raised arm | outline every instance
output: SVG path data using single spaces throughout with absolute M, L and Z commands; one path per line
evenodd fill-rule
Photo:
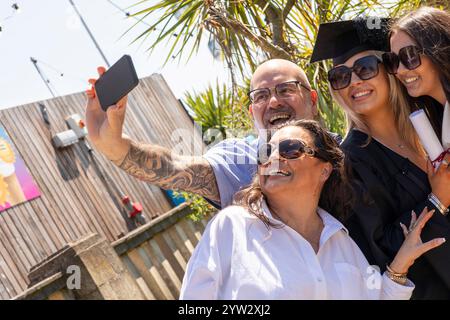
M 129 145 L 129 150 L 125 157 L 121 162 L 115 161 L 116 164 L 127 173 L 143 181 L 149 182 L 165 189 L 172 189 L 192 192 L 205 197 L 213 201 L 220 202 L 219 194 L 217 184 L 213 170 L 207 160 L 202 157 L 179 156 L 174 154 L 166 148 L 160 146 L 142 143 L 138 143 L 130 140 Z
M 141 180 L 146 181 L 166 189 L 171 189 L 196 193 L 220 204 L 220 199 L 216 179 L 212 168 L 206 159 L 199 157 L 179 156 L 172 153 L 169 149 L 156 145 L 135 142 L 123 134 L 123 127 L 127 102 L 126 96 L 114 106 L 109 107 L 106 112 L 102 110 L 93 86 L 87 93 L 88 99 L 86 110 L 86 120 L 89 138 L 96 149 L 129 174 Z M 97 69 L 100 76 L 105 70 L 101 67 Z M 94 86 L 96 79 L 90 78 L 89 82 Z

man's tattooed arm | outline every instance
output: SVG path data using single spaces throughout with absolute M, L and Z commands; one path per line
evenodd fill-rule
M 208 161 L 202 157 L 176 156 L 168 149 L 160 146 L 135 142 L 131 141 L 130 148 L 126 156 L 120 164 L 116 163 L 119 167 L 129 174 L 143 181 L 149 182 L 158 186 L 164 189 L 170 189 L 183 191 L 187 191 L 201 195 L 213 201 L 220 202 L 220 197 L 215 176 L 212 168 Z

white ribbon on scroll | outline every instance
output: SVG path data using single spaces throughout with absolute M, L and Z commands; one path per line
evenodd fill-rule
M 413 112 L 409 117 L 418 135 L 421 142 L 433 164 L 435 168 L 438 168 L 442 160 L 440 161 L 438 160 L 442 155 L 444 151 L 443 147 L 432 126 L 428 118 L 423 109 Z

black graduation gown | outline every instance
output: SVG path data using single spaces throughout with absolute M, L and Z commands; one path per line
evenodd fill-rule
M 407 159 L 397 154 L 374 139 L 364 147 L 369 136 L 357 130 L 352 130 L 342 144 L 346 157 L 347 167 L 351 173 L 357 195 L 352 214 L 345 224 L 354 240 L 359 246 L 371 264 L 377 264 L 384 272 L 386 264 L 391 262 L 404 240 L 404 236 L 399 222 L 409 227 L 412 209 L 419 215 L 425 206 L 430 210 L 435 208 L 432 203 L 428 201 L 427 197 L 431 190 L 428 180 L 427 174 Z M 408 276 L 416 285 L 412 299 L 450 299 L 450 215 L 446 217 L 436 210 L 434 214 L 422 231 L 422 238 L 424 242 L 437 237 L 445 237 L 447 242 L 420 257 L 410 269 Z

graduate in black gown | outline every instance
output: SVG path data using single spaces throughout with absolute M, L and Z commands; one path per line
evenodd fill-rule
M 412 210 L 419 214 L 425 206 L 436 211 L 423 232 L 421 240 L 426 241 L 438 237 L 445 237 L 448 241 L 435 250 L 422 256 L 409 271 L 408 275 L 417 285 L 412 297 L 418 299 L 450 299 L 450 224 L 449 215 L 443 215 L 429 199 L 431 193 L 445 194 L 450 191 L 450 184 L 445 185 L 446 173 L 442 170 L 434 173 L 419 142 L 414 130 L 408 118 L 410 110 L 405 90 L 394 76 L 388 74 L 381 61 L 381 52 L 387 50 L 387 20 L 360 18 L 354 20 L 321 24 L 312 57 L 311 62 L 333 58 L 333 67 L 328 74 L 332 94 L 347 114 L 349 129 L 342 146 L 346 156 L 347 168 L 352 177 L 358 201 L 354 205 L 354 213 L 346 223 L 352 237 L 365 254 L 370 263 L 377 265 L 383 270 L 395 255 L 404 240 L 401 224 L 408 225 L 412 217 Z

